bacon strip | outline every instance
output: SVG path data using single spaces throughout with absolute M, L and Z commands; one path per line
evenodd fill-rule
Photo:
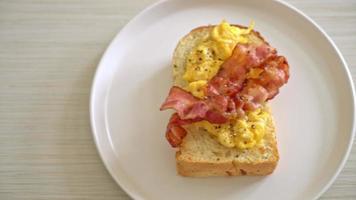
M 201 119 L 190 120 L 192 119 L 186 120 L 181 119 L 177 113 L 173 113 L 171 117 L 167 126 L 166 134 L 166 138 L 171 145 L 173 147 L 177 147 L 181 144 L 183 139 L 186 135 L 187 134 L 186 130 L 181 126 L 185 125 L 190 124 L 200 120 Z
M 289 68 L 288 64 L 286 60 L 283 56 L 279 56 L 269 59 L 263 63 L 263 72 L 257 78 L 251 79 L 246 80 L 245 85 L 242 91 L 238 94 L 236 96 L 237 101 L 241 101 L 243 109 L 246 110 L 254 110 L 259 107 L 266 101 L 274 98 L 279 92 L 279 88 L 287 82 L 289 78 Z
M 223 123 L 227 122 L 228 118 L 223 114 L 227 108 L 227 103 L 226 98 L 222 96 L 218 97 L 218 96 L 210 98 L 205 100 L 201 100 L 195 97 L 190 93 L 174 85 L 170 90 L 169 94 L 165 102 L 161 106 L 160 110 L 172 109 L 176 110 L 179 117 L 183 120 L 197 120 L 199 121 L 204 119 L 212 123 Z
M 176 113 L 172 115 L 168 124 L 166 132 L 166 138 L 173 148 L 174 147 L 178 147 L 181 143 L 183 139 L 186 135 L 187 133 L 185 129 L 181 126 L 183 121 L 181 123 L 181 121 L 177 113 Z
M 208 83 L 206 94 L 206 98 L 202 100 L 195 97 L 190 93 L 176 86 L 172 87 L 166 100 L 161 106 L 160 110 L 170 109 L 174 109 L 177 113 L 172 116 L 167 127 L 166 138 L 173 147 L 179 146 L 186 134 L 186 132 L 182 125 L 189 124 L 197 121 L 206 120 L 212 123 L 226 123 L 230 116 L 242 116 L 247 110 L 255 110 L 268 100 L 272 99 L 279 92 L 279 88 L 289 80 L 289 66 L 286 60 L 283 56 L 278 56 L 275 49 L 266 44 L 258 46 L 254 45 L 242 45 L 238 44 L 235 48 L 231 56 L 222 65 L 219 71 Z M 254 68 L 263 69 L 257 78 L 248 78 L 247 73 Z
M 231 97 L 241 90 L 246 79 L 247 74 L 250 69 L 258 66 L 262 64 L 266 60 L 271 57 L 276 57 L 276 50 L 265 44 L 259 46 L 242 44 L 237 44 L 232 54 L 222 65 L 220 70 L 217 75 L 210 80 L 208 86 L 208 96 L 217 95 L 217 94 Z
M 173 86 L 170 90 L 168 97 L 167 97 L 165 102 L 161 106 L 160 110 L 172 109 L 176 110 L 181 119 L 188 119 L 203 118 L 206 114 L 206 113 L 209 109 L 208 105 L 188 92 L 176 86 Z

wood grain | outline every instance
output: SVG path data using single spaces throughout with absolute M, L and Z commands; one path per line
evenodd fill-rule
M 89 121 L 89 98 L 92 79 L 99 59 L 112 38 L 132 17 L 155 0 L 134 1 L 124 0 L 29 0 L 25 1 L 15 0 L 0 0 L 0 7 L 0 199 L 131 199 L 116 184 L 105 169 L 97 153 L 91 133 Z M 356 77 L 356 1 L 319 0 L 305 1 L 289 0 L 292 4 L 303 11 L 321 25 L 337 44 L 349 64 L 354 81 Z M 356 144 L 354 143 L 351 155 L 337 180 L 320 199 L 356 199 Z

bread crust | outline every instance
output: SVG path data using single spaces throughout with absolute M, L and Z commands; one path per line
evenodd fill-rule
M 182 176 L 189 177 L 199 177 L 222 176 L 263 176 L 271 174 L 276 169 L 279 159 L 279 154 L 276 141 L 275 139 L 270 146 L 272 149 L 272 154 L 268 160 L 261 161 L 261 160 L 256 161 L 244 162 L 239 161 L 235 159 L 218 161 L 214 160 L 195 160 L 183 155 L 181 149 L 176 152 L 176 165 L 177 173 Z M 194 134 L 193 132 L 188 134 Z
M 222 176 L 263 176 L 271 174 L 277 166 L 278 160 L 272 160 L 263 162 L 255 163 L 240 163 L 235 161 L 227 162 L 228 161 L 220 162 L 196 162 L 184 159 L 180 159 L 180 151 L 176 153 L 176 161 L 177 173 L 182 176 L 191 177 L 199 177 Z

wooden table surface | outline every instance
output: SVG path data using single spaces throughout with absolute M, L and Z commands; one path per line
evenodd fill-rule
M 130 199 L 114 181 L 107 172 L 98 155 L 92 137 L 89 119 L 89 98 L 92 79 L 99 60 L 110 41 L 121 28 L 135 15 L 155 0 L 100 0 L 0 0 L 0 199 Z M 354 81 L 356 77 L 356 1 L 319 0 L 305 1 L 288 1 L 306 13 L 325 29 L 338 46 L 349 64 Z M 343 170 L 335 182 L 321 199 L 356 199 L 356 142 Z

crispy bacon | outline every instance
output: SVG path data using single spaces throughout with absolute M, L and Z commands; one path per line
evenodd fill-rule
M 284 56 L 279 56 L 274 59 L 267 62 L 263 72 L 262 71 L 261 75 L 257 81 L 264 87 L 268 90 L 269 96 L 268 95 L 268 100 L 272 99 L 276 95 L 278 94 L 279 90 L 279 88 L 287 82 L 289 78 L 289 66 L 287 61 Z
M 244 111 L 247 110 L 254 110 L 258 108 L 261 104 L 267 100 L 268 96 L 268 92 L 265 88 L 260 85 L 252 83 L 250 83 L 240 92 L 242 93 L 238 94 L 236 98 L 242 100 L 242 108 Z
M 232 54 L 222 65 L 220 70 L 217 75 L 212 78 L 209 82 L 208 87 L 208 91 L 207 95 L 210 96 L 216 95 L 233 96 L 241 90 L 246 79 L 247 73 L 251 68 L 256 67 L 260 65 L 267 59 L 276 56 L 276 50 L 266 44 L 261 45 L 259 46 L 242 44 L 238 44 L 234 49 Z
M 171 145 L 172 147 L 176 147 L 180 145 L 183 139 L 186 135 L 187 133 L 185 129 L 182 127 L 185 125 L 193 123 L 202 120 L 200 119 L 196 119 L 192 120 L 192 119 L 185 120 L 181 119 L 177 113 L 173 113 L 171 117 L 167 126 L 166 133 L 166 138 Z
M 186 130 L 182 127 L 178 125 L 173 125 L 175 126 L 171 126 L 168 130 L 167 128 L 166 137 L 167 141 L 169 142 L 172 147 L 177 147 L 181 144 L 183 139 L 186 135 L 187 134 Z
M 283 56 L 278 56 L 267 60 L 261 67 L 263 70 L 261 74 L 257 78 L 249 79 L 245 81 L 245 86 L 243 90 L 235 97 L 242 100 L 243 108 L 245 110 L 253 110 L 261 106 L 265 102 L 275 97 L 279 92 L 279 88 L 288 81 L 289 75 L 289 68 L 288 64 L 286 60 Z
M 278 94 L 280 87 L 288 81 L 289 77 L 289 66 L 286 60 L 283 56 L 278 56 L 276 50 L 268 45 L 264 44 L 258 46 L 254 45 L 238 44 L 235 48 L 232 54 L 222 65 L 219 71 L 208 83 L 206 93 L 206 98 L 202 100 L 195 97 L 190 93 L 176 86 L 172 87 L 166 100 L 161 107 L 161 110 L 170 109 L 174 109 L 177 113 L 172 116 L 167 127 L 166 138 L 173 147 L 179 146 L 186 134 L 185 129 L 181 126 L 198 121 L 206 120 L 212 123 L 226 123 L 230 116 L 243 116 L 245 111 L 257 109 L 265 102 L 273 98 Z M 254 78 L 246 76 L 252 68 L 259 68 L 261 72 Z
M 191 121 L 185 121 L 180 119 L 177 113 L 176 113 L 172 115 L 169 122 L 167 126 L 166 134 L 166 138 L 171 145 L 172 147 L 176 147 L 180 145 L 183 139 L 186 135 L 187 133 L 185 129 L 181 126 L 187 123 L 191 123 Z
M 227 108 L 227 103 L 228 105 L 227 99 L 223 96 L 216 96 L 203 100 L 201 100 L 195 97 L 190 93 L 176 86 L 173 86 L 170 91 L 168 96 L 165 102 L 161 106 L 160 110 L 172 109 L 176 110 L 179 117 L 183 120 L 202 120 L 204 119 L 212 123 L 223 123 L 227 122 L 228 118 L 224 114 Z
M 233 80 L 240 83 L 246 78 L 246 72 L 251 68 L 256 67 L 263 63 L 267 59 L 276 55 L 276 50 L 268 45 L 267 44 L 263 44 L 259 46 L 254 45 L 242 44 L 238 44 L 234 49 L 231 56 L 223 63 L 220 70 L 216 76 L 221 77 L 228 79 Z
M 176 86 L 172 87 L 166 100 L 160 110 L 173 109 L 177 111 L 179 117 L 184 120 L 189 119 L 204 119 L 214 123 L 225 123 L 230 115 L 239 114 L 243 114 L 243 110 L 251 110 L 255 109 L 268 99 L 273 98 L 278 91 L 278 89 L 288 78 L 288 67 L 283 56 L 276 57 L 276 50 L 265 44 L 259 46 L 251 45 L 242 45 L 238 44 L 235 48 L 231 57 L 226 60 L 222 65 L 220 70 L 217 75 L 212 78 L 208 83 L 206 94 L 207 98 L 203 100 L 198 99 L 188 92 Z M 258 66 L 264 70 L 259 79 L 253 80 L 247 80 L 247 74 L 250 69 Z M 235 108 L 231 107 L 235 104 Z
M 162 105 L 160 109 L 160 110 L 173 109 L 177 111 L 179 116 L 183 119 L 191 119 L 195 118 L 204 117 L 206 112 L 210 108 L 206 104 L 198 99 L 188 92 L 176 86 L 173 86 L 170 90 L 168 96 L 165 101 Z

